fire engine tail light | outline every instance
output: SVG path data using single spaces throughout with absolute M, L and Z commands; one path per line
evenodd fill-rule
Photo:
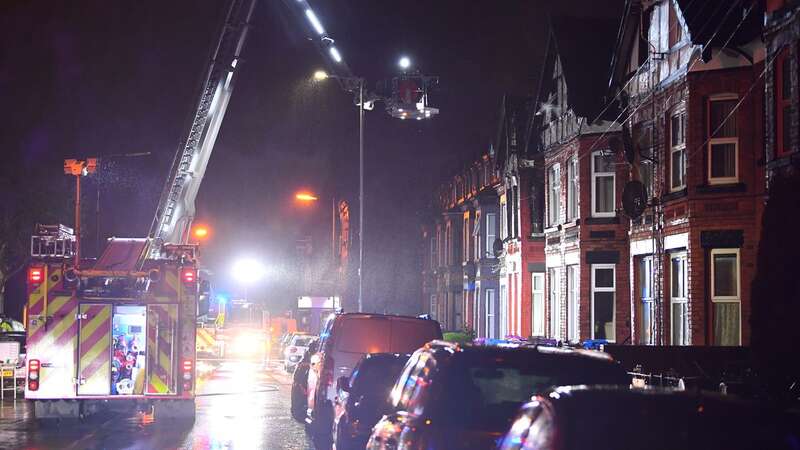
M 193 360 L 184 360 L 182 364 L 182 368 L 183 388 L 184 391 L 188 391 L 192 389 L 193 367 Z
M 30 267 L 28 273 L 28 282 L 31 284 L 37 284 L 41 283 L 44 279 L 44 269 L 41 267 Z
M 192 268 L 187 268 L 183 269 L 182 268 L 181 277 L 184 283 L 189 284 L 194 284 L 197 280 L 197 271 Z
M 30 359 L 28 365 L 28 388 L 30 391 L 34 391 L 38 390 L 39 385 L 39 381 L 40 361 L 37 359 Z

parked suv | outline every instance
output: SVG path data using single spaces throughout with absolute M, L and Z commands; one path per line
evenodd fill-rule
M 389 394 L 410 355 L 402 354 L 379 353 L 366 355 L 357 365 L 349 378 L 342 377 L 337 380 L 338 393 L 334 405 L 333 450 L 347 450 L 364 449 L 373 427 L 383 415 L 391 411 L 389 400 Z
M 617 386 L 564 386 L 533 397 L 531 402 L 523 406 L 519 415 L 500 445 L 500 450 L 546 449 L 559 450 L 574 450 L 590 448 L 596 450 L 661 450 L 684 449 L 688 450 L 713 449 L 739 450 L 782 449 L 796 449 L 800 438 L 792 426 L 798 419 L 783 415 L 766 405 L 743 400 L 735 397 L 696 391 L 680 391 L 666 388 L 633 389 Z
M 317 436 L 330 436 L 333 418 L 333 404 L 336 394 L 336 380 L 342 376 L 349 377 L 354 367 L 364 355 L 372 353 L 410 353 L 432 340 L 441 339 L 442 335 L 439 323 L 433 320 L 413 317 L 362 313 L 332 314 L 327 320 L 320 335 L 320 350 L 311 358 L 308 379 L 308 408 L 306 421 L 310 426 L 310 431 Z
M 390 399 L 394 410 L 374 426 L 367 449 L 432 449 L 440 450 L 493 449 L 508 428 L 519 407 L 535 393 L 554 386 L 566 384 L 599 384 L 630 385 L 630 378 L 623 368 L 606 355 L 598 352 L 547 347 L 530 347 L 508 348 L 493 346 L 462 346 L 436 341 L 413 353 L 392 390 Z

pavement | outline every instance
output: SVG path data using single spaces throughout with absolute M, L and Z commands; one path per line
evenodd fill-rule
M 145 414 L 132 412 L 107 412 L 82 420 L 63 421 L 57 424 L 41 424 L 32 415 L 32 404 L 22 399 L 4 399 L 0 405 L 0 449 L 236 449 L 305 450 L 314 448 L 306 434 L 303 425 L 294 421 L 289 414 L 291 376 L 277 366 L 265 368 L 242 362 L 220 362 L 198 381 L 197 413 L 194 424 L 166 419 L 159 420 Z

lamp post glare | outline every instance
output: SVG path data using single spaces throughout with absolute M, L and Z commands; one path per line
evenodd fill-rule
M 398 64 L 401 69 L 406 70 L 411 67 L 411 61 L 409 57 L 405 56 L 404 56 L 399 59 Z
M 329 76 L 326 71 L 321 70 L 317 70 L 319 71 L 314 72 L 313 77 L 315 81 L 322 81 L 326 80 Z
M 248 258 L 249 259 L 243 259 L 236 262 L 233 267 L 232 272 L 233 277 L 239 282 L 245 285 L 255 283 L 265 276 L 267 271 L 264 265 L 257 260 Z
M 301 202 L 310 202 L 317 201 L 318 197 L 313 194 L 306 192 L 300 192 L 295 194 L 295 199 Z

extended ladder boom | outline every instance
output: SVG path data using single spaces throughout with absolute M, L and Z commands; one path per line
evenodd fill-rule
M 205 78 L 188 133 L 176 152 L 149 234 L 151 241 L 149 252 L 151 258 L 158 258 L 164 244 L 187 244 L 195 211 L 195 200 L 231 96 L 238 69 L 240 55 L 246 39 L 256 0 L 232 0 L 219 38 L 211 55 Z

